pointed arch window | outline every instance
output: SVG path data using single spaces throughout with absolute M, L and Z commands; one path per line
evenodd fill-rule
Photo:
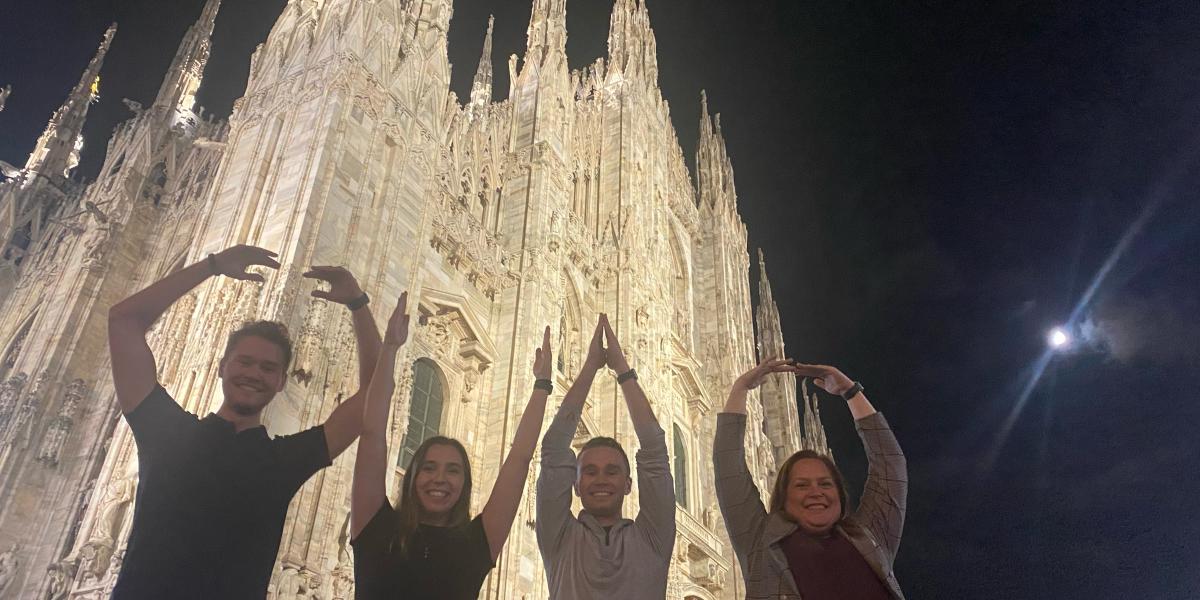
M 687 451 L 682 430 L 677 424 L 673 424 L 674 452 L 674 476 L 676 503 L 685 510 L 689 508 L 688 487 L 688 468 Z
M 408 425 L 398 463 L 401 468 L 407 468 L 416 451 L 425 440 L 439 433 L 443 408 L 443 381 L 440 371 L 431 360 L 423 358 L 415 362 L 413 368 L 413 381 Z
M 567 347 L 566 339 L 567 331 L 567 321 L 566 310 L 564 310 L 560 318 L 558 342 L 557 348 L 559 349 L 557 359 L 557 370 L 561 373 L 565 372 L 567 365 L 566 361 Z

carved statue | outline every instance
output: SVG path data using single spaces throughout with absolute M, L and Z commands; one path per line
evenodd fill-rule
M 338 546 L 338 566 L 351 564 L 352 559 L 352 553 L 350 547 L 350 514 L 347 510 L 339 535 L 337 542 Z
M 353 588 L 354 580 L 352 555 L 349 544 L 350 533 L 349 529 L 350 515 L 347 511 L 337 541 L 337 562 L 330 574 L 333 596 L 333 600 L 353 600 L 354 596 Z
M 81 569 L 88 578 L 100 579 L 108 572 L 115 547 L 128 508 L 131 504 L 136 491 L 136 483 L 135 478 L 129 477 L 113 481 L 108 488 L 97 512 L 96 526 L 82 551 L 83 559 Z
M 42 445 L 37 454 L 36 460 L 48 465 L 57 465 L 59 461 L 73 422 L 70 417 L 64 417 L 60 411 L 60 415 L 53 420 L 44 435 Z
M 292 597 L 296 594 L 300 592 L 301 584 L 299 571 L 296 567 L 290 566 L 286 566 L 282 570 L 276 586 L 276 596 L 286 598 Z
M 103 223 L 98 225 L 89 232 L 84 242 L 85 246 L 84 263 L 97 263 L 103 258 L 104 252 L 108 242 L 112 235 L 113 225 L 109 223 Z
M 7 432 L 18 409 L 17 402 L 19 396 L 28 378 L 25 373 L 20 373 L 10 378 L 0 386 L 0 433 Z
M 480 372 L 472 365 L 468 365 L 463 372 L 463 387 L 462 402 L 469 403 L 474 399 L 480 378 Z
M 99 511 L 98 528 L 92 532 L 91 540 L 112 543 L 119 534 L 126 508 L 133 499 L 136 491 L 136 481 L 132 478 L 124 478 L 111 483 Z
M 8 98 L 11 94 L 12 89 L 10 83 L 0 90 L 0 113 L 4 110 L 5 105 Z
M 323 596 L 320 592 L 321 582 L 321 578 L 319 574 L 305 567 L 301 567 L 297 573 L 298 585 L 296 598 L 300 599 L 315 600 L 324 600 Z
M 128 98 L 123 98 L 122 103 L 134 114 L 135 118 L 141 114 L 144 110 L 143 105 L 139 102 L 132 100 Z
M 689 328 L 687 318 L 686 309 L 676 306 L 673 312 L 675 330 L 681 339 L 686 340 L 690 337 L 688 334 Z
M 18 544 L 14 544 L 11 548 L 3 553 L 0 553 L 0 595 L 3 595 L 5 591 L 11 583 L 16 571 L 19 566 L 18 552 L 20 548 Z
M 72 575 L 71 565 L 66 562 L 58 562 L 47 567 L 47 581 L 43 596 L 44 600 L 64 600 L 67 596 Z
M 354 596 L 354 582 L 352 569 L 345 569 L 340 566 L 333 570 L 331 574 L 332 580 L 333 596 L 333 600 L 352 600 Z
M 704 516 L 705 525 L 709 528 L 715 530 L 722 524 L 722 518 L 719 507 L 716 503 L 712 503 L 705 509 Z

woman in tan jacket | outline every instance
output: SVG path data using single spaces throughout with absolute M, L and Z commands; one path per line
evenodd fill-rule
M 884 417 L 868 401 L 861 387 L 832 366 L 799 364 L 784 360 L 768 360 L 740 376 L 733 385 L 723 412 L 719 414 L 713 453 L 717 496 L 734 549 L 743 570 L 748 599 L 789 599 L 820 600 L 828 598 L 904 599 L 892 569 L 903 526 L 907 493 L 907 472 L 904 456 Z M 830 457 L 806 449 L 794 454 L 780 467 L 768 509 L 763 503 L 745 462 L 746 397 L 771 373 L 790 372 L 813 379 L 817 386 L 846 399 L 868 457 L 868 476 L 859 506 L 850 512 L 842 476 Z

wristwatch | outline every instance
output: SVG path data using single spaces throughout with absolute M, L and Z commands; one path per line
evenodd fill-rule
M 617 376 L 617 380 L 618 384 L 623 383 L 631 379 L 636 380 L 637 376 L 635 369 L 631 368 L 628 371 Z
M 553 393 L 553 382 L 549 379 L 536 379 L 533 388 L 543 390 L 549 393 Z
M 346 305 L 351 311 L 355 311 L 361 308 L 369 303 L 369 296 L 365 291 L 361 296 L 350 301 Z
M 847 390 L 840 395 L 844 400 L 848 402 L 858 394 L 864 390 L 864 388 L 860 382 L 854 382 L 852 386 Z

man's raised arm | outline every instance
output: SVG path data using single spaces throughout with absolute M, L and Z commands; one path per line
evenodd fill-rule
M 656 418 L 647 397 L 637 381 L 636 375 L 631 373 L 631 369 L 606 315 L 601 320 L 604 330 L 606 346 L 607 364 L 618 377 L 619 385 L 625 398 L 633 425 L 643 447 L 649 442 L 656 441 L 647 437 L 654 438 L 656 433 L 661 436 L 663 431 Z M 663 447 L 665 452 L 665 441 Z
M 248 267 L 255 265 L 279 268 L 275 253 L 258 247 L 239 245 L 227 249 L 169 275 L 111 307 L 108 314 L 109 342 L 115 391 L 122 410 L 126 415 L 136 409 L 155 387 L 157 380 L 156 363 L 144 335 L 170 306 L 188 292 L 213 275 L 225 275 L 236 279 L 264 282 L 262 275 L 246 272 Z
M 576 458 L 570 446 L 580 420 L 584 403 L 598 370 L 606 363 L 602 342 L 602 325 L 598 322 L 588 349 L 588 353 L 580 372 L 566 393 L 558 411 L 543 437 L 541 453 L 541 469 L 537 483 L 536 530 L 539 547 L 545 561 L 549 563 L 556 552 L 564 527 L 569 519 L 572 499 L 572 488 L 576 475 Z
M 669 558 L 673 549 L 676 528 L 674 486 L 664 432 L 653 412 L 652 408 L 634 373 L 629 365 L 617 338 L 605 316 L 601 320 L 605 333 L 607 364 L 617 374 L 619 386 L 625 399 L 640 445 L 636 457 L 640 507 L 637 519 L 661 557 Z
M 369 307 L 367 298 L 353 274 L 343 267 L 315 266 L 305 273 L 305 277 L 324 281 L 330 284 L 330 290 L 313 290 L 312 296 L 346 306 L 350 310 L 357 344 L 359 371 L 359 388 L 352 396 L 335 408 L 324 424 L 324 432 L 331 461 L 342 453 L 362 432 L 364 409 L 364 398 L 379 356 L 382 343 L 380 334 Z

